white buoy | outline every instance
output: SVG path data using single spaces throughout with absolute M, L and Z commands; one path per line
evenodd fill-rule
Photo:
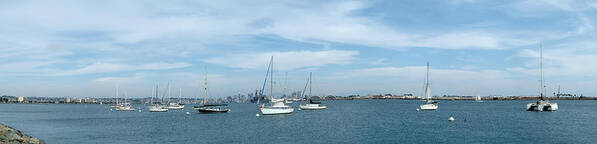
M 190 112 L 186 112 L 187 115 L 190 115 Z
M 448 117 L 450 118 L 448 120 L 452 122 L 452 121 L 456 120 L 452 117 Z
M 142 112 L 142 110 L 138 110 L 138 112 Z
M 416 111 L 420 111 L 420 109 L 416 109 Z
M 261 115 L 257 114 L 256 113 L 256 117 L 259 117 Z

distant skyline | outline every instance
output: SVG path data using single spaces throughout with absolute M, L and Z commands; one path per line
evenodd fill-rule
M 274 56 L 275 67 L 275 94 L 280 97 L 284 86 L 284 73 L 288 72 L 287 86 L 290 92 L 302 90 L 309 72 L 313 72 L 313 93 L 319 95 L 360 95 L 389 93 L 396 94 L 410 93 L 421 95 L 423 91 L 426 61 L 431 64 L 431 87 L 433 95 L 537 95 L 539 87 L 539 42 L 543 44 L 546 82 L 549 96 L 561 85 L 563 92 L 594 96 L 597 85 L 597 46 L 594 20 L 597 19 L 597 1 L 546 0 L 536 1 L 530 0 L 494 1 L 469 0 L 395 1 L 388 0 L 360 1 L 112 1 L 24 1 L 0 1 L 0 95 L 70 97 L 114 97 L 117 85 L 131 97 L 148 97 L 151 93 L 152 85 L 159 84 L 163 88 L 171 81 L 173 89 L 182 88 L 184 98 L 202 96 L 203 75 L 207 69 L 210 97 L 221 97 L 252 92 L 261 87 L 270 56 Z

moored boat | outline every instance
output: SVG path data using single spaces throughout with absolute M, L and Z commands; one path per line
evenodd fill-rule
M 427 63 L 426 80 L 425 92 L 425 96 L 426 100 L 425 99 L 425 104 L 421 104 L 420 107 L 421 110 L 437 110 L 438 108 L 438 103 L 432 100 L 431 99 L 431 93 L 429 79 L 429 63 Z

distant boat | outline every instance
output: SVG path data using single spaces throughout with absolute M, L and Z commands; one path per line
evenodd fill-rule
M 122 106 L 117 107 L 116 110 L 119 111 L 133 111 L 137 110 L 135 108 L 131 106 L 131 104 L 126 102 L 126 99 L 127 93 L 125 92 L 124 98 L 123 96 L 124 102 L 120 105 Z
M 181 98 L 182 93 L 182 89 L 179 89 L 179 96 L 178 100 L 179 99 L 178 103 L 174 102 L 172 102 L 168 103 L 167 109 L 173 110 L 177 110 L 184 109 L 184 104 L 182 104 L 180 100 Z
M 312 86 L 312 74 L 310 71 L 309 78 L 307 83 L 309 86 L 309 90 L 308 101 L 310 102 L 304 105 L 299 105 L 300 109 L 303 110 L 322 110 L 327 108 L 327 106 L 323 105 L 322 105 L 320 101 L 321 101 L 319 97 L 313 97 L 311 96 Z M 302 93 L 304 94 L 305 89 L 304 88 Z M 306 86 L 305 87 L 306 89 Z
M 542 50 L 542 46 L 540 43 L 540 84 L 541 82 L 540 90 L 539 94 L 540 98 L 537 102 L 532 103 L 528 103 L 527 106 L 526 110 L 529 111 L 536 111 L 540 112 L 545 111 L 557 111 L 558 109 L 558 105 L 559 104 L 550 102 L 550 100 L 546 97 L 544 95 L 545 84 L 543 76 L 543 59 Z
M 117 84 L 116 89 L 116 104 L 109 106 L 112 108 L 118 108 L 122 106 L 124 106 L 118 101 L 119 93 L 119 87 Z
M 261 105 L 259 108 L 263 115 L 287 114 L 294 112 L 294 108 L 290 106 L 285 105 L 284 100 L 285 99 L 275 99 L 273 96 L 273 57 L 272 55 L 269 65 L 268 69 L 262 90 L 260 96 L 263 96 L 263 90 L 267 81 L 267 77 L 269 73 L 270 79 L 270 98 L 271 96 L 270 106 Z
M 199 106 L 194 106 L 194 109 L 198 110 L 201 113 L 224 113 L 230 111 L 230 109 L 226 108 L 227 104 L 208 104 L 208 98 L 207 79 L 207 72 L 205 73 L 204 86 L 204 94 L 203 105 Z
M 480 96 L 476 96 L 475 99 L 476 102 L 483 102 Z
M 154 103 L 153 98 L 153 96 L 151 100 L 151 104 L 152 105 L 148 106 L 149 111 L 152 112 L 166 112 L 169 110 L 166 107 L 159 103 L 158 102 Z M 157 84 L 152 91 L 155 95 L 156 100 L 160 98 L 158 96 L 158 91 L 159 87 Z
M 425 90 L 425 95 L 426 101 L 425 99 L 425 104 L 420 105 L 420 109 L 423 110 L 437 110 L 438 108 L 438 103 L 432 100 L 431 99 L 431 93 L 429 81 L 429 63 L 427 63 L 426 79 Z

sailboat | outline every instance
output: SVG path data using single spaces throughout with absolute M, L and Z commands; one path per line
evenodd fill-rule
M 270 102 L 270 106 L 261 105 L 259 108 L 263 115 L 287 114 L 294 112 L 294 108 L 285 104 L 283 99 L 275 99 L 273 96 L 273 56 L 271 56 L 271 58 L 265 80 L 261 91 L 260 96 L 263 96 L 263 90 L 267 81 L 267 77 L 269 73 L 270 79 L 270 95 L 271 99 Z
M 150 112 L 167 112 L 168 110 L 167 108 L 159 103 L 154 103 L 153 98 L 153 96 L 151 100 L 151 104 L 148 108 Z M 152 91 L 152 92 L 155 96 L 156 100 L 159 99 L 158 95 L 158 90 L 159 86 L 157 84 Z
M 216 103 L 212 104 L 208 104 L 208 100 L 207 81 L 207 72 L 205 73 L 204 86 L 204 94 L 203 105 L 199 106 L 194 106 L 194 109 L 198 110 L 201 113 L 224 113 L 230 111 L 230 109 L 226 108 L 227 104 L 218 104 Z
M 119 93 L 119 87 L 117 84 L 116 89 L 116 104 L 109 106 L 112 108 L 118 108 L 122 106 L 124 106 L 118 101 Z
M 540 84 L 541 82 L 540 87 L 539 93 L 540 99 L 536 102 L 532 103 L 528 103 L 527 106 L 526 110 L 529 111 L 536 111 L 540 112 L 545 111 L 557 111 L 558 109 L 558 105 L 559 104 L 550 102 L 550 100 L 544 95 L 545 85 L 544 79 L 543 76 L 543 61 L 542 46 L 540 43 Z
M 327 106 L 321 104 L 320 99 L 320 98 L 316 96 L 317 97 L 312 97 L 311 93 L 312 89 L 312 74 L 310 71 L 309 78 L 307 83 L 309 86 L 309 90 L 308 101 L 310 102 L 304 105 L 299 105 L 300 109 L 303 110 L 322 110 L 327 108 Z M 306 86 L 305 84 L 305 88 L 304 88 L 302 93 L 304 94 L 304 93 Z
M 285 78 L 284 87 L 283 96 L 285 97 L 284 101 L 285 99 L 285 103 L 289 104 L 293 103 L 293 100 L 292 99 L 288 97 L 287 92 L 287 78 L 288 72 L 285 73 Z
M 431 93 L 429 81 L 429 63 L 427 63 L 426 76 L 425 93 L 426 102 L 425 104 L 421 104 L 420 107 L 421 110 L 437 110 L 438 108 L 438 103 L 432 100 L 431 99 Z
M 480 96 L 476 96 L 475 98 L 475 102 L 483 102 L 481 97 Z
M 124 98 L 123 96 L 124 101 L 121 105 L 121 106 L 116 108 L 117 111 L 133 111 L 137 110 L 135 108 L 131 106 L 131 104 L 126 102 L 126 99 L 127 93 L 125 92 Z
M 184 104 L 182 104 L 180 100 L 181 98 L 182 93 L 182 89 L 179 89 L 179 96 L 178 100 L 179 99 L 178 103 L 174 102 L 169 102 L 167 108 L 168 109 L 173 110 L 177 110 L 184 109 Z

